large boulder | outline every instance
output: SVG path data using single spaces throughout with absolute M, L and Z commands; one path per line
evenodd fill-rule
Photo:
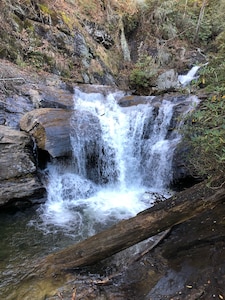
M 71 110 L 56 108 L 41 108 L 29 112 L 22 117 L 20 121 L 20 128 L 28 133 L 34 137 L 37 144 L 38 148 L 46 151 L 54 158 L 59 157 L 70 156 L 72 151 L 70 139 L 70 119 L 72 115 L 73 111 Z
M 156 91 L 161 92 L 165 92 L 177 90 L 179 87 L 178 75 L 176 71 L 174 69 L 170 69 L 159 75 L 156 81 Z
M 0 207 L 9 205 L 11 203 L 17 203 L 18 200 L 21 200 L 21 206 L 24 204 L 22 200 L 29 203 L 35 198 L 39 198 L 43 195 L 44 189 L 38 178 L 36 171 L 36 166 L 33 153 L 34 146 L 32 140 L 28 134 L 0 125 Z

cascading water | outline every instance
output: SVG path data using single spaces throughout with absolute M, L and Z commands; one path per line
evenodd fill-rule
M 127 107 L 119 107 L 118 102 L 124 95 L 121 91 L 104 93 L 97 92 L 85 93 L 77 87 L 74 92 L 74 114 L 71 120 L 71 142 L 73 149 L 73 158 L 69 166 L 58 163 L 51 163 L 48 167 L 48 183 L 47 187 L 48 197 L 46 204 L 41 207 L 40 211 L 42 220 L 39 225 L 45 231 L 57 231 L 60 227 L 65 234 L 73 235 L 78 241 L 99 231 L 121 219 L 130 217 L 152 205 L 154 199 L 150 194 L 156 192 L 166 197 L 170 194 L 167 189 L 172 179 L 172 173 L 171 168 L 174 149 L 181 138 L 176 130 L 170 130 L 175 106 L 179 104 L 175 101 L 164 100 L 159 103 L 154 101 L 154 97 L 148 97 L 148 103 Z
M 196 105 L 197 98 L 193 96 L 159 100 L 155 97 L 141 97 L 142 104 L 125 107 L 126 98 L 123 92 L 110 92 L 108 88 L 96 86 L 94 92 L 87 93 L 76 87 L 74 93 L 74 113 L 71 119 L 71 143 L 73 147 L 73 158 L 69 160 L 52 161 L 44 171 L 43 181 L 45 179 L 48 196 L 47 202 L 38 208 L 18 213 L 14 216 L 0 217 L 0 231 L 1 235 L 0 246 L 0 289 L 1 299 L 37 299 L 37 290 L 44 295 L 41 299 L 45 298 L 43 286 L 37 284 L 37 278 L 20 288 L 20 282 L 27 278 L 27 274 L 35 274 L 38 259 L 48 254 L 66 247 L 108 227 L 122 219 L 128 218 L 151 206 L 154 201 L 159 194 L 167 197 L 171 193 L 167 189 L 173 177 L 171 166 L 175 147 L 180 139 L 177 129 L 181 125 L 182 114 L 186 113 Z M 18 295 L 18 285 L 20 292 L 27 297 Z M 48 279 L 45 288 L 50 289 Z

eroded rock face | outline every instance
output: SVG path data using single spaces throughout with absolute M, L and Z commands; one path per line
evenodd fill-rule
M 33 151 L 33 144 L 32 140 L 29 135 L 23 132 L 18 131 L 5 126 L 0 126 L 0 207 L 4 205 L 8 204 L 8 202 L 15 202 L 18 200 L 25 199 L 29 202 L 38 195 L 39 198 L 43 194 L 44 190 L 37 176 L 36 169 L 36 165 L 34 160 Z
M 34 137 L 36 141 L 37 145 L 40 149 L 45 150 L 54 158 L 64 156 L 71 156 L 70 129 L 70 119 L 73 111 L 64 109 L 54 108 L 40 108 L 27 113 L 22 117 L 20 121 L 20 125 L 21 129 L 25 131 Z

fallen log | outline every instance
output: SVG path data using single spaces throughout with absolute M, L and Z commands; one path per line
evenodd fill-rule
M 93 264 L 148 238 L 157 234 L 173 226 L 188 220 L 206 210 L 213 209 L 219 203 L 225 200 L 225 187 L 222 186 L 216 190 L 209 187 L 203 182 L 187 190 L 181 192 L 162 202 L 156 204 L 152 207 L 140 213 L 134 217 L 126 220 L 121 221 L 117 224 L 108 229 L 82 241 L 61 251 L 48 255 L 38 267 L 45 269 L 45 276 L 52 276 L 53 274 L 60 273 L 64 270 L 72 269 Z

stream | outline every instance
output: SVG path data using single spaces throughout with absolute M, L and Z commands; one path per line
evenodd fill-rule
M 175 98 L 171 100 L 165 99 L 160 102 L 156 102 L 153 97 L 147 97 L 147 103 L 133 106 L 121 107 L 117 103 L 126 94 L 121 91 L 98 92 L 98 86 L 95 91 L 87 92 L 79 88 L 74 88 L 74 114 L 71 119 L 71 131 L 70 135 L 73 148 L 73 156 L 70 161 L 52 160 L 42 172 L 47 192 L 47 199 L 45 204 L 14 214 L 2 214 L 0 220 L 0 291 L 1 299 L 16 299 L 9 296 L 14 288 L 34 266 L 36 261 L 42 257 L 86 238 L 111 226 L 120 220 L 129 218 L 141 211 L 153 205 L 154 201 L 167 198 L 173 193 L 169 188 L 173 178 L 172 163 L 174 151 L 181 138 L 179 128 L 182 124 L 182 118 L 176 114 L 177 108 L 181 106 L 183 100 Z M 184 100 L 188 103 L 180 114 L 185 114 L 195 107 L 198 101 L 196 97 L 191 96 Z M 76 111 L 82 111 L 82 118 L 77 118 Z

